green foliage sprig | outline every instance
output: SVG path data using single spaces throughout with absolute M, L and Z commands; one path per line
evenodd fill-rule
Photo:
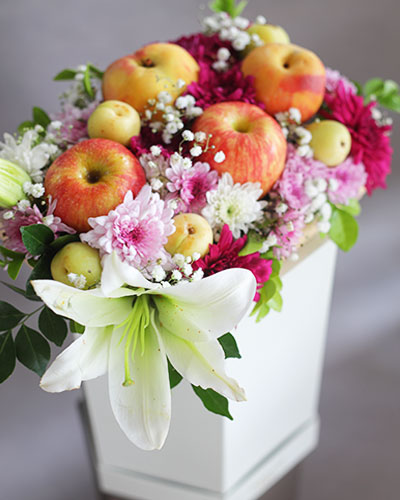
M 234 18 L 240 15 L 246 6 L 248 2 L 245 0 L 241 0 L 236 6 L 236 0 L 215 0 L 209 4 L 210 9 L 217 13 L 221 12 L 225 12 Z

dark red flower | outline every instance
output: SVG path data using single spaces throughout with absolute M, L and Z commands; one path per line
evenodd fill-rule
M 327 93 L 325 96 L 325 102 L 330 110 L 321 110 L 321 114 L 327 118 L 336 120 L 344 124 L 350 131 L 352 138 L 352 146 L 351 153 L 356 163 L 363 162 L 368 176 L 366 186 L 368 194 L 372 194 L 375 189 L 379 187 L 386 189 L 386 178 L 391 170 L 392 149 L 390 145 L 390 139 L 387 134 L 391 130 L 391 126 L 387 125 L 382 126 L 378 125 L 372 116 L 371 110 L 375 106 L 375 102 L 364 105 L 363 97 L 356 95 L 344 86 L 342 82 L 339 82 L 335 93 Z
M 234 240 L 229 226 L 225 224 L 222 229 L 218 243 L 210 245 L 209 252 L 207 255 L 193 263 L 193 269 L 202 268 L 205 276 L 209 276 L 224 270 L 232 268 L 242 268 L 250 270 L 255 276 L 257 283 L 257 289 L 260 289 L 269 278 L 272 271 L 272 261 L 261 258 L 259 251 L 245 256 L 238 256 L 247 241 L 247 236 Z M 260 297 L 258 291 L 255 296 L 254 300 L 258 301 Z

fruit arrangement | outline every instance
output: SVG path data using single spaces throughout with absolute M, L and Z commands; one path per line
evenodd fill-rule
M 230 418 L 227 398 L 237 401 L 245 400 L 244 390 L 225 373 L 224 357 L 241 357 L 232 330 L 250 310 L 258 322 L 272 310 L 282 309 L 280 270 L 282 261 L 299 259 L 297 251 L 304 240 L 304 230 L 331 239 L 346 252 L 357 240 L 359 201 L 364 194 L 386 186 L 392 155 L 390 143 L 391 120 L 379 107 L 400 112 L 399 87 L 391 80 L 372 79 L 362 86 L 326 66 L 315 53 L 292 43 L 284 29 L 267 23 L 262 15 L 252 22 L 240 15 L 245 2 L 217 0 L 210 6 L 214 12 L 203 20 L 203 31 L 165 43 L 151 43 L 110 64 L 103 72 L 91 63 L 62 71 L 54 79 L 73 83 L 60 97 L 61 110 L 51 115 L 34 106 L 31 120 L 23 122 L 15 135 L 5 134 L 0 146 L 0 222 L 2 240 L 0 264 L 14 280 L 25 262 L 32 269 L 25 288 L 5 283 L 11 290 L 42 305 L 29 315 L 4 302 L 0 304 L 0 383 L 12 374 L 17 360 L 41 376 L 41 387 L 51 393 L 78 388 L 81 382 L 108 373 L 111 406 L 119 425 L 133 443 L 144 449 L 161 449 L 168 433 L 171 413 L 171 389 L 185 377 L 208 410 Z M 50 364 L 50 341 L 61 347 L 69 331 L 79 336 Z M 34 314 L 38 314 L 38 331 L 25 324 Z

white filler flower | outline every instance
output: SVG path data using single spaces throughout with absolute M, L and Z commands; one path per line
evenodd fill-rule
M 110 400 L 113 412 L 121 428 L 133 443 L 145 450 L 161 449 L 168 434 L 171 415 L 171 394 L 169 381 L 167 357 L 178 372 L 192 384 L 205 388 L 211 388 L 229 398 L 238 401 L 245 400 L 244 390 L 225 373 L 224 352 L 217 339 L 236 325 L 247 312 L 252 302 L 256 288 L 255 276 L 247 269 L 229 269 L 198 281 L 180 283 L 166 288 L 146 280 L 138 270 L 126 263 L 121 262 L 115 253 L 105 257 L 100 288 L 83 291 L 52 280 L 33 280 L 34 290 L 53 311 L 86 326 L 85 333 L 60 354 L 41 378 L 41 387 L 48 392 L 58 392 L 79 388 L 82 381 L 95 378 L 108 372 Z
M 263 201 L 257 201 L 262 194 L 262 190 L 259 183 L 254 183 L 248 182 L 244 184 L 238 183 L 234 184 L 230 173 L 224 173 L 219 182 L 217 189 L 207 193 L 207 206 L 203 209 L 202 214 L 208 221 L 212 227 L 219 229 L 225 224 L 228 224 L 235 238 L 239 237 L 242 230 L 245 234 L 253 223 L 262 217 L 262 209 L 267 203 Z

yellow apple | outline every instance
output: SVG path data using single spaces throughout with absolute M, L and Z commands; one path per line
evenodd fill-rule
M 279 43 L 286 44 L 290 43 L 290 39 L 287 33 L 281 26 L 269 24 L 254 24 L 246 30 L 250 36 L 257 34 L 263 44 L 274 43 Z M 253 41 L 246 47 L 247 48 L 243 51 L 245 55 L 248 53 L 258 45 Z
M 310 145 L 314 153 L 314 158 L 326 164 L 327 166 L 332 167 L 337 166 L 345 160 L 350 152 L 352 141 L 350 133 L 345 125 L 335 120 L 322 120 L 324 121 L 314 122 L 306 127 L 312 134 Z
M 102 269 L 99 254 L 97 250 L 84 243 L 78 242 L 73 242 L 64 246 L 53 258 L 51 264 L 51 273 L 54 280 L 61 282 L 70 286 L 74 286 L 74 278 L 82 279 L 82 275 L 84 278 L 81 288 L 87 289 L 97 284 L 100 280 Z
M 129 103 L 141 114 L 148 105 L 148 100 L 157 98 L 158 94 L 163 91 L 169 92 L 173 101 L 185 90 L 186 85 L 198 80 L 199 65 L 189 52 L 174 43 L 153 43 L 145 46 L 133 54 L 119 59 L 111 64 L 105 71 L 102 82 L 103 95 L 105 100 L 116 99 Z M 177 85 L 178 81 L 183 81 L 183 86 Z
M 174 233 L 169 236 L 165 249 L 172 255 L 179 254 L 186 256 L 192 256 L 195 252 L 199 253 L 202 257 L 208 253 L 209 246 L 213 241 L 213 235 L 211 227 L 206 219 L 199 215 L 191 213 L 185 213 L 174 216 L 174 220 L 176 229 Z
M 130 105 L 124 102 L 116 100 L 109 100 L 99 104 L 90 116 L 88 122 L 88 133 L 90 138 L 100 138 L 109 139 L 127 146 L 131 138 L 140 134 L 140 117 L 137 111 Z

